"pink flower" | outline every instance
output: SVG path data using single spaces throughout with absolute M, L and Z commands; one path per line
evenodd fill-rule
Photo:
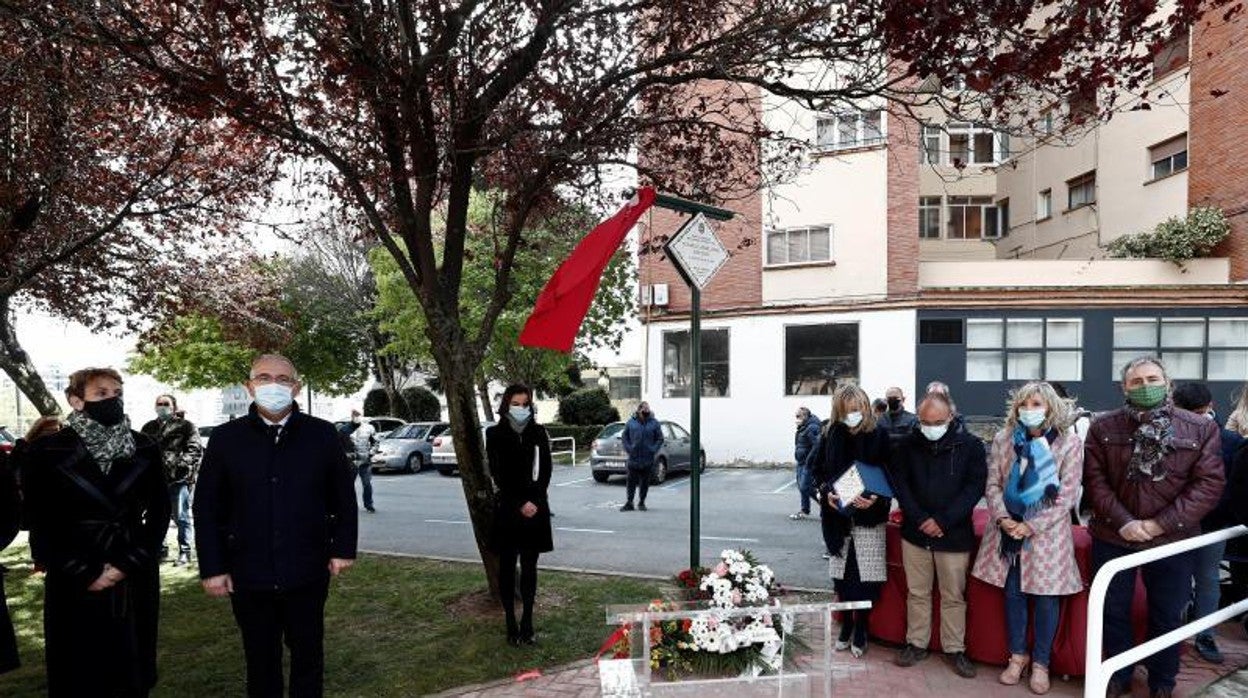
M 721 562 L 713 569 L 713 573 L 718 576 L 722 577 L 726 576 L 728 572 L 728 568 L 726 564 Z
M 732 602 L 734 606 L 739 605 L 743 598 L 742 593 L 738 590 L 734 589 L 732 593 Z

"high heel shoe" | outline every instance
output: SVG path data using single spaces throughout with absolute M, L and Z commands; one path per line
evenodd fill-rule
M 1013 686 L 1018 684 L 1026 673 L 1030 662 L 1030 657 L 1027 655 L 1012 654 L 1006 668 L 999 677 L 999 683 L 1006 685 Z
M 1048 667 L 1043 665 L 1033 664 L 1031 668 L 1031 676 L 1029 685 L 1032 692 L 1038 695 L 1044 695 L 1050 690 L 1051 685 Z

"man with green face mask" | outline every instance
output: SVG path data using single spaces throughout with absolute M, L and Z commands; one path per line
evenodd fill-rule
M 1093 540 L 1092 552 L 1094 573 L 1107 562 L 1139 550 L 1154 547 L 1201 533 L 1200 520 L 1217 506 L 1225 484 L 1217 423 L 1173 406 L 1170 399 L 1170 381 L 1160 360 L 1143 356 L 1130 362 L 1122 371 L 1122 384 L 1126 405 L 1093 421 L 1085 443 L 1084 488 L 1093 512 L 1089 527 Z M 1191 551 L 1140 566 L 1148 598 L 1150 639 L 1180 627 L 1190 596 L 1195 555 Z M 1135 586 L 1134 570 L 1115 575 L 1109 588 L 1104 609 L 1104 648 L 1107 656 L 1115 656 L 1135 646 L 1130 615 Z M 1162 650 L 1145 660 L 1151 697 L 1162 698 L 1172 695 L 1179 663 L 1178 645 Z M 1131 666 L 1112 677 L 1107 695 L 1115 696 L 1130 692 Z
M 160 447 L 169 489 L 173 520 L 177 527 L 179 552 L 176 565 L 189 564 L 191 552 L 191 525 L 190 506 L 191 492 L 203 453 L 202 444 L 195 425 L 178 414 L 176 397 L 168 394 L 157 396 L 155 407 L 157 418 L 147 422 L 140 431 L 154 440 Z M 168 555 L 167 548 L 162 546 L 162 558 Z

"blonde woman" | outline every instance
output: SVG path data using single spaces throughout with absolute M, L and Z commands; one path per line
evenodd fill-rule
M 1234 409 L 1225 422 L 1225 428 L 1242 436 L 1248 437 L 1248 385 L 1240 390 Z
M 971 575 L 1004 589 L 1007 632 L 1011 656 L 999 682 L 1016 686 L 1030 667 L 1030 689 L 1039 695 L 1050 689 L 1049 663 L 1059 619 L 1060 597 L 1081 591 L 1083 584 L 1075 560 L 1069 510 L 1075 503 L 1083 468 L 1083 442 L 1068 426 L 1072 418 L 1069 404 L 1047 382 L 1030 382 L 1018 389 L 1007 404 L 1007 423 L 993 440 L 985 495 L 993 523 L 986 529 Z M 1026 646 L 1029 602 L 1034 605 L 1034 645 L 1029 655 Z
M 838 598 L 842 601 L 877 601 L 886 578 L 885 551 L 885 525 L 892 499 L 868 493 L 843 503 L 833 485 L 856 461 L 885 468 L 888 464 L 889 439 L 887 430 L 877 424 L 869 397 L 857 385 L 843 385 L 834 392 L 832 407 L 832 415 L 811 458 L 811 469 L 818 487 L 824 541 L 830 556 L 830 572 Z M 856 658 L 866 652 L 869 611 L 863 610 L 844 614 L 837 649 L 849 649 Z

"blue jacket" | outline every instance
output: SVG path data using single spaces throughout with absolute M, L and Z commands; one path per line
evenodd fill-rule
M 795 437 L 795 460 L 798 466 L 805 466 L 810 455 L 814 450 L 819 441 L 821 433 L 821 422 L 815 415 L 810 414 L 802 425 L 797 426 Z
M 622 437 L 622 444 L 629 457 L 628 462 L 629 467 L 633 469 L 643 469 L 652 467 L 664 441 L 661 425 L 652 414 L 644 423 L 635 415 L 627 422 Z
M 196 542 L 201 579 L 231 573 L 235 588 L 251 590 L 290 589 L 321 581 L 328 575 L 327 565 L 331 558 L 355 558 L 357 545 L 357 506 L 354 485 L 355 470 L 339 445 L 338 433 L 330 423 L 295 410 L 275 443 L 253 404 L 248 415 L 215 427 L 203 458 L 193 504 Z

